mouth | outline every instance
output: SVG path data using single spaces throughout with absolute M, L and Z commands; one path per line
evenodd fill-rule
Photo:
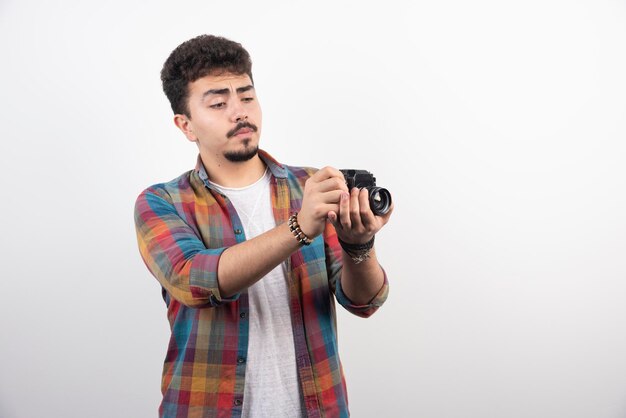
M 234 136 L 242 136 L 248 134 L 255 131 L 251 130 L 253 129 L 247 128 L 243 128 L 235 132 Z
M 227 138 L 248 136 L 250 133 L 257 132 L 258 128 L 253 124 L 249 122 L 240 123 L 230 131 L 226 135 Z

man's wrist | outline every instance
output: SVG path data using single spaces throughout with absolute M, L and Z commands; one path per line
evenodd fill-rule
M 291 232 L 294 236 L 297 241 L 302 245 L 309 245 L 312 243 L 312 239 L 308 236 L 302 231 L 298 222 L 298 218 L 297 217 L 298 213 L 296 212 L 289 217 L 288 224 L 289 228 Z
M 364 261 L 368 259 L 374 246 L 375 236 L 371 236 L 373 237 L 365 243 L 361 244 L 355 244 L 347 243 L 338 237 L 339 244 L 340 244 L 343 250 L 352 260 L 355 264 L 359 264 Z

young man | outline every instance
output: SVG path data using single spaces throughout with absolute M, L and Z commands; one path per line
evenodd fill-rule
M 374 236 L 387 222 L 391 213 L 376 217 L 370 209 L 367 190 L 348 190 L 343 174 L 330 166 L 319 170 L 282 165 L 258 148 L 261 129 L 261 111 L 255 92 L 249 55 L 241 45 L 220 37 L 203 35 L 183 43 L 172 52 L 160 73 L 164 89 L 174 112 L 174 124 L 200 149 L 196 168 L 169 182 L 150 186 L 136 200 L 135 219 L 140 252 L 147 266 L 161 284 L 172 334 L 164 365 L 162 385 L 163 398 L 159 411 L 161 417 L 340 417 L 349 416 L 345 382 L 338 354 L 334 298 L 352 313 L 367 318 L 386 300 L 388 290 L 387 277 L 378 263 L 373 247 Z

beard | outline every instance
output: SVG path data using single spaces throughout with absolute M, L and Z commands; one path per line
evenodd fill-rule
M 231 162 L 244 162 L 249 160 L 256 156 L 258 152 L 258 145 L 249 146 L 250 139 L 244 141 L 243 145 L 245 149 L 237 151 L 228 151 L 223 154 L 226 159 Z

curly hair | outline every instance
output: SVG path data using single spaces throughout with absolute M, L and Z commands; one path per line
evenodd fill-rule
M 190 117 L 189 109 L 187 103 L 189 93 L 187 84 L 208 75 L 215 75 L 228 72 L 239 75 L 247 74 L 253 80 L 251 71 L 252 63 L 248 53 L 241 44 L 222 37 L 210 35 L 201 35 L 184 42 L 174 49 L 165 62 L 161 71 L 161 79 L 164 92 L 170 102 L 171 108 L 175 114 L 183 114 Z

